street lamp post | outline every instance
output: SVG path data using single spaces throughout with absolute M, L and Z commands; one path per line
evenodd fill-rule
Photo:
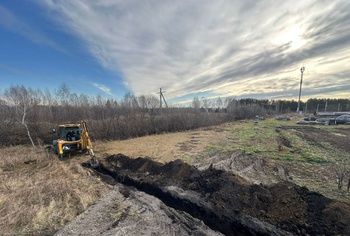
M 305 67 L 301 67 L 300 72 L 301 70 L 301 75 L 300 86 L 299 95 L 297 109 L 297 114 L 301 113 L 300 112 L 300 100 L 301 94 L 302 84 L 303 78 L 303 74 L 305 70 Z

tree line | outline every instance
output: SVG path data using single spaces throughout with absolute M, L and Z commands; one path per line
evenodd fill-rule
M 153 95 L 146 95 L 136 96 L 129 92 L 120 100 L 104 98 L 100 95 L 94 96 L 72 93 L 67 85 L 63 84 L 54 93 L 47 90 L 34 89 L 18 85 L 6 89 L 0 102 L 0 146 L 28 144 L 48 143 L 57 137 L 50 131 L 60 123 L 75 123 L 81 120 L 87 120 L 92 138 L 101 140 L 124 139 L 147 135 L 188 130 L 208 126 L 215 125 L 233 120 L 250 118 L 256 115 L 277 114 L 289 112 L 295 112 L 297 105 L 296 101 L 276 100 L 241 99 L 225 98 L 210 99 L 195 97 L 189 107 L 178 107 L 160 108 L 159 98 Z M 302 107 L 309 103 L 309 109 L 316 109 L 317 104 L 328 103 L 328 107 L 334 106 L 338 108 L 350 110 L 350 101 L 346 99 L 313 100 L 302 103 Z

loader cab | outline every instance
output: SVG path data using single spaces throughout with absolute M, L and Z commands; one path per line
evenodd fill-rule
M 58 128 L 58 133 L 57 131 L 58 137 L 59 139 L 67 141 L 75 141 L 80 140 L 81 136 L 81 129 L 80 125 L 74 125 L 68 124 L 70 125 L 60 125 Z

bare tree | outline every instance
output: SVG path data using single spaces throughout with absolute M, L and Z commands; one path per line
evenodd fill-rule
M 125 94 L 121 103 L 122 103 L 122 106 L 129 109 L 133 108 L 136 109 L 134 108 L 139 108 L 139 106 L 137 98 L 133 93 L 129 92 L 130 93 Z
M 199 109 L 201 106 L 201 102 L 197 96 L 195 98 L 194 96 L 192 103 L 192 107 L 195 109 Z
M 201 98 L 203 106 L 203 107 L 205 110 L 210 121 L 211 121 L 211 117 L 209 113 L 209 110 L 211 106 L 211 101 L 208 99 L 204 97 Z
M 216 105 L 218 109 L 219 112 L 221 110 L 223 106 L 223 102 L 221 98 L 222 97 L 218 97 L 216 100 Z
M 157 97 L 156 97 L 153 95 L 149 95 L 147 96 L 146 97 L 146 105 L 147 109 L 152 110 L 154 110 L 158 105 L 158 101 Z
M 225 102 L 227 110 L 229 113 L 233 113 L 233 112 L 238 105 L 238 101 L 236 99 L 230 98 L 226 98 Z
M 335 161 L 331 167 L 335 173 L 337 179 L 338 189 L 341 190 L 343 186 L 343 182 L 348 176 L 349 178 L 350 170 L 350 163 L 349 158 L 343 155 Z M 349 183 L 347 184 L 349 185 Z M 349 190 L 349 186 L 348 187 Z M 350 179 L 349 180 L 350 182 Z
M 203 106 L 207 111 L 208 113 L 208 110 L 211 106 L 211 101 L 205 97 L 203 97 L 201 98 Z
M 31 136 L 27 123 L 27 116 L 40 101 L 40 99 L 37 95 L 36 92 L 29 88 L 22 86 L 16 85 L 18 86 L 13 86 L 6 90 L 5 91 L 5 96 L 8 101 L 10 105 L 14 107 L 16 112 L 16 117 L 21 123 L 25 128 L 27 132 L 27 134 L 33 147 L 35 147 L 35 145 Z
M 57 92 L 56 90 L 56 96 L 57 96 L 59 100 L 61 105 L 66 106 L 68 106 L 70 103 L 69 99 L 71 94 L 70 95 L 70 90 L 68 85 L 64 83 L 62 84 L 61 84 L 58 90 Z

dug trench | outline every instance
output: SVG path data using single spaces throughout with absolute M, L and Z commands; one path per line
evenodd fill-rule
M 286 181 L 269 186 L 259 185 L 252 185 L 242 178 L 232 173 L 214 169 L 211 165 L 205 170 L 201 171 L 190 165 L 178 160 L 163 164 L 144 158 L 133 159 L 121 154 L 110 156 L 101 162 L 100 167 L 96 170 L 103 176 L 110 176 L 116 181 L 129 186 L 134 186 L 139 190 L 156 197 L 169 206 L 175 209 L 186 212 L 196 218 L 201 220 L 209 227 L 226 235 L 350 235 L 350 207 L 348 203 L 336 201 L 325 197 L 320 194 Z

